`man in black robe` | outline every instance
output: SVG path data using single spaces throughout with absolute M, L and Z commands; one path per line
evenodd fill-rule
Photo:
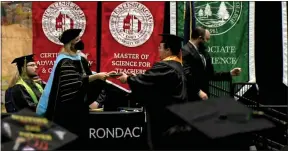
M 126 75 L 125 73 L 119 78 L 122 83 L 128 83 L 131 89 L 133 97 L 142 104 L 146 107 L 148 130 L 148 139 L 149 145 L 151 149 L 177 149 L 181 148 L 179 140 L 174 139 L 169 136 L 169 129 L 178 123 L 174 120 L 173 116 L 165 107 L 173 104 L 186 102 L 188 98 L 187 97 L 186 82 L 184 72 L 182 67 L 182 63 L 180 55 L 180 51 L 182 38 L 178 37 L 174 35 L 163 34 L 163 39 L 158 49 L 160 55 L 161 61 L 154 64 L 152 68 L 148 70 L 143 74 L 131 76 Z
M 97 98 L 103 87 L 105 79 L 110 75 L 107 73 L 99 73 L 91 75 L 87 75 L 87 69 L 89 68 L 83 57 L 77 53 L 77 50 L 84 50 L 84 44 L 79 35 L 82 29 L 70 29 L 63 32 L 59 39 L 64 45 L 59 54 L 55 62 L 50 76 L 43 93 L 38 104 L 36 113 L 41 116 L 44 116 L 50 120 L 62 126 L 73 133 L 79 136 L 79 140 L 83 139 L 82 137 L 83 133 L 86 129 L 85 130 L 86 123 L 85 119 L 89 113 L 89 106 L 92 102 L 86 100 L 95 100 L 95 96 Z M 91 85 L 95 86 L 91 89 Z M 88 136 L 83 136 L 85 139 Z M 75 146 L 74 149 L 79 146 Z
M 188 86 L 187 87 L 189 97 L 189 101 L 207 100 L 209 96 L 209 80 L 232 80 L 232 76 L 236 76 L 240 74 L 242 68 L 235 68 L 228 72 L 215 72 L 212 63 L 211 57 L 207 51 L 206 52 L 207 47 L 207 43 L 210 39 L 210 35 L 209 31 L 204 29 L 200 27 L 196 27 L 192 32 L 191 39 L 187 44 L 182 47 L 183 66 L 187 81 Z
M 38 76 L 37 73 L 37 66 L 35 62 L 34 63 L 33 55 L 26 55 L 28 56 L 24 56 L 14 59 L 12 63 L 16 63 L 18 71 L 19 74 L 15 75 L 14 79 L 11 80 L 15 82 L 10 83 L 8 90 L 6 90 L 5 99 L 5 106 L 8 113 L 16 112 L 24 108 L 28 108 L 35 112 L 40 97 L 43 91 L 43 85 L 37 84 L 34 80 L 34 78 Z

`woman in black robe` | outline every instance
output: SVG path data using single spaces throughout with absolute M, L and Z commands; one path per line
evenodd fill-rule
M 98 89 L 96 94 L 100 93 L 98 97 L 98 95 L 89 95 L 89 97 L 87 101 L 91 102 L 91 104 L 89 106 L 90 109 L 104 108 L 103 107 L 106 95 L 105 88 L 103 90 L 101 85 L 101 87 L 98 86 L 99 89 Z M 83 65 L 83 67 L 87 75 L 97 74 L 96 73 L 91 70 L 91 66 L 87 59 L 87 57 L 83 52 L 79 51 L 78 52 L 82 57 L 81 61 Z M 95 93 L 95 88 L 97 88 L 97 86 L 95 86 L 95 84 L 98 84 L 99 86 L 99 81 L 95 81 L 97 82 L 92 82 L 89 84 L 90 88 L 88 90 L 88 94 L 92 94 Z M 107 84 L 102 82 L 102 84 L 100 85 Z
M 85 129 L 85 120 L 89 113 L 89 105 L 93 103 L 85 100 L 92 100 L 100 93 L 107 77 L 109 77 L 109 73 L 99 73 L 92 75 L 87 75 L 87 63 L 82 63 L 85 61 L 77 52 L 77 50 L 84 50 L 84 43 L 80 39 L 79 35 L 82 29 L 70 29 L 63 32 L 63 33 L 59 39 L 64 45 L 59 54 L 55 62 L 51 73 L 48 81 L 45 87 L 43 94 L 40 99 L 36 112 L 38 115 L 43 116 L 65 128 L 71 132 L 77 135 L 81 138 L 82 133 Z M 91 85 L 94 85 L 93 90 L 93 94 L 89 93 L 91 90 Z

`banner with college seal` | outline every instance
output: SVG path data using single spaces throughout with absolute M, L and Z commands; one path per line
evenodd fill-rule
M 186 5 L 186 3 L 192 3 L 190 2 L 179 2 L 177 5 L 178 13 L 177 17 L 178 21 L 177 26 L 177 34 L 180 36 L 184 36 L 184 18 L 191 18 L 195 19 L 196 26 L 201 26 L 209 30 L 211 34 L 208 50 L 212 58 L 212 63 L 216 71 L 229 71 L 233 68 L 238 67 L 242 67 L 242 72 L 240 76 L 233 78 L 233 82 L 240 82 L 255 81 L 255 70 L 254 47 L 254 23 L 255 25 L 254 16 L 255 9 L 254 6 L 254 2 L 247 2 L 235 1 L 231 2 L 217 1 L 195 1 L 193 5 Z M 183 16 L 188 10 L 193 17 L 189 16 Z M 189 6 L 193 6 L 190 10 Z
M 101 60 L 100 71 L 105 72 L 111 71 L 113 70 L 117 72 L 132 73 L 139 74 L 144 73 L 147 69 L 151 68 L 154 63 L 159 60 L 158 47 L 162 37 L 158 35 L 161 34 L 163 30 L 164 16 L 164 8 L 165 2 L 132 2 L 102 2 L 102 23 L 101 46 Z M 124 88 L 129 90 L 129 86 L 127 85 L 120 84 L 119 80 L 111 79 L 112 82 Z
M 81 38 L 85 44 L 85 48 L 83 52 L 88 56 L 88 59 L 92 67 L 91 69 L 95 71 L 96 69 L 96 37 L 97 23 L 96 25 L 97 17 L 97 2 L 70 2 L 32 2 L 33 32 L 33 52 L 39 68 L 39 76 L 43 79 L 41 80 L 47 81 L 58 53 L 63 46 L 60 42 L 58 38 L 62 32 L 68 29 L 82 29 L 82 32 L 80 34 Z

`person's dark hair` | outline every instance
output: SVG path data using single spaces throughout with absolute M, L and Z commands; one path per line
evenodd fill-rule
M 166 49 L 170 48 L 170 49 L 172 53 L 172 55 L 179 55 L 181 47 L 182 46 L 174 45 L 169 45 L 168 43 L 164 42 L 164 48 Z
M 192 29 L 192 33 L 191 37 L 192 39 L 196 39 L 200 37 L 200 36 L 204 38 L 206 31 L 204 28 L 200 27 L 196 27 L 193 31 Z

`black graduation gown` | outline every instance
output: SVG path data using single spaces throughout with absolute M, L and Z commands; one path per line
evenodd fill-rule
M 98 96 L 102 89 L 102 85 L 104 85 L 105 81 L 98 80 L 89 83 L 89 78 L 87 73 L 89 73 L 89 68 L 86 60 L 82 56 L 82 61 L 76 60 L 66 59 L 62 59 L 57 65 L 55 70 L 53 82 L 50 93 L 48 103 L 47 110 L 45 116 L 50 120 L 63 127 L 69 131 L 79 136 L 79 141 L 83 134 L 86 129 L 87 124 L 85 119 L 88 117 L 89 111 L 89 106 Z M 83 75 L 84 71 L 87 75 Z M 82 63 L 83 69 L 82 68 L 80 63 Z
M 29 108 L 31 110 L 35 112 L 38 103 L 35 103 L 30 95 L 24 86 L 17 84 L 10 88 L 11 90 L 11 96 L 14 102 L 14 104 L 16 108 L 16 112 L 21 110 L 25 108 Z M 26 83 L 32 90 L 35 94 L 38 101 L 41 96 L 41 93 L 36 86 L 32 80 L 28 79 L 27 79 L 23 81 L 27 82 Z
M 183 69 L 180 63 L 175 61 L 160 61 L 162 62 L 155 63 L 151 69 L 146 71 L 145 74 L 138 75 L 136 76 L 132 76 L 127 79 L 127 82 L 131 88 L 133 100 L 139 101 L 141 103 L 146 106 L 147 120 L 148 138 L 148 142 L 150 142 L 150 148 L 155 149 L 167 149 L 171 148 L 172 141 L 177 144 L 175 139 L 168 137 L 166 131 L 177 123 L 176 119 L 172 118 L 174 116 L 165 108 L 169 105 L 186 102 L 187 101 L 187 97 L 186 82 L 184 74 Z
M 104 87 L 106 87 L 106 82 L 100 80 L 96 80 L 96 81 L 90 83 L 87 95 L 88 96 L 87 100 L 90 101 L 87 103 L 93 103 L 95 100 L 98 103 L 100 108 L 103 107 L 105 100 L 106 97 L 106 93 Z M 86 59 L 82 57 L 82 62 L 84 70 L 85 71 L 87 75 L 92 75 L 92 72 L 90 68 L 89 63 Z
M 182 47 L 182 52 L 183 66 L 184 70 L 187 80 L 188 85 L 187 87 L 188 91 L 188 95 L 189 101 L 193 101 L 200 100 L 198 93 L 200 89 L 206 93 L 209 97 L 209 81 L 212 80 L 232 80 L 232 78 L 230 74 L 230 72 L 215 72 L 212 63 L 211 57 L 208 52 L 204 50 L 198 52 L 193 45 L 189 42 L 187 44 Z M 206 68 L 204 65 L 199 53 L 201 53 L 204 57 L 206 61 Z

